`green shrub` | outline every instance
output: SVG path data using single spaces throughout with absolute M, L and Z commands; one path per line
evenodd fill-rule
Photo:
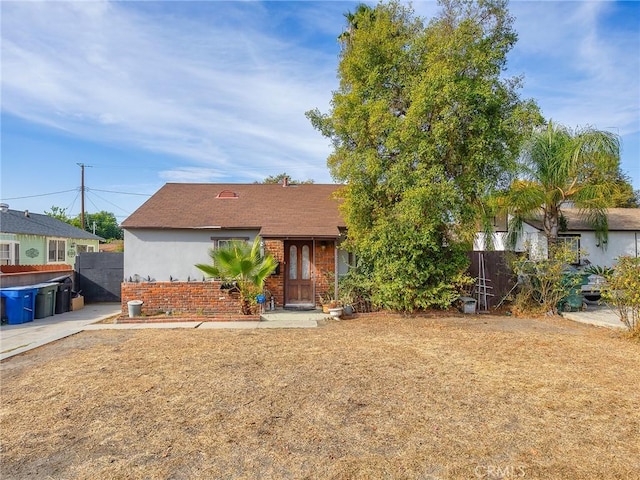
M 610 267 L 601 266 L 597 265 L 590 265 L 584 269 L 584 272 L 588 274 L 602 276 L 600 277 L 607 278 L 614 273 L 614 269 Z
M 227 282 L 234 282 L 240 294 L 239 299 L 241 312 L 246 315 L 255 313 L 257 304 L 256 296 L 263 291 L 264 283 L 266 279 L 276 267 L 277 262 L 270 254 L 262 255 L 260 251 L 260 238 L 256 237 L 253 245 L 243 241 L 231 241 L 228 247 L 208 251 L 213 265 L 199 264 L 195 266 L 209 276 L 215 278 L 219 278 Z
M 602 292 L 602 298 L 605 302 L 614 306 L 620 319 L 634 336 L 640 338 L 640 258 L 625 257 L 620 257 L 611 275 L 607 277 L 607 283 Z
M 575 259 L 575 251 L 569 245 L 559 244 L 554 246 L 550 245 L 548 258 L 533 260 L 527 257 L 518 257 L 513 261 L 512 266 L 518 277 L 519 289 L 515 302 L 516 313 L 533 314 L 545 313 L 551 315 L 558 313 L 558 306 L 580 283 L 580 275 L 576 272 L 571 270 L 569 266 Z

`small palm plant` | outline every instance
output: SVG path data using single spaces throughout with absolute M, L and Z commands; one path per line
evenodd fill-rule
M 276 268 L 277 262 L 270 254 L 262 255 L 260 249 L 260 240 L 257 236 L 252 246 L 245 241 L 232 241 L 227 247 L 218 249 L 210 249 L 209 254 L 212 260 L 212 265 L 197 264 L 196 267 L 210 277 L 218 278 L 228 282 L 235 282 L 240 294 L 240 308 L 243 315 L 250 315 L 256 303 L 256 296 L 261 293 L 266 279 Z

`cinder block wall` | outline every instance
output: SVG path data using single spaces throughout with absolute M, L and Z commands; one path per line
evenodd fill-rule
M 237 292 L 232 293 L 220 289 L 221 282 L 216 281 L 208 282 L 152 282 L 134 283 L 126 282 L 121 285 L 122 311 L 123 315 L 128 315 L 128 300 L 143 300 L 142 311 L 143 315 L 154 315 L 160 312 L 171 311 L 173 315 L 187 314 L 194 315 L 219 315 L 223 316 L 238 315 L 238 319 L 242 319 Z

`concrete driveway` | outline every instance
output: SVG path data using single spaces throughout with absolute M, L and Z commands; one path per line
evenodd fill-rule
M 81 332 L 88 325 L 121 313 L 121 303 L 100 303 L 98 304 L 87 304 L 83 309 L 34 320 L 26 323 L 14 325 L 0 325 L 0 361 L 4 359 L 74 334 Z
M 578 322 L 598 326 L 617 329 L 626 329 L 625 325 L 620 320 L 613 309 L 607 306 L 589 306 L 585 311 L 573 312 L 563 312 L 562 317 Z

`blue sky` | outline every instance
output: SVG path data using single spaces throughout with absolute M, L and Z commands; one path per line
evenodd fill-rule
M 339 47 L 336 39 L 344 25 L 343 13 L 354 9 L 358 2 L 217 2 L 210 1 L 118 2 L 1 2 L 2 42 L 1 197 L 11 208 L 42 212 L 55 205 L 79 214 L 80 163 L 86 164 L 86 211 L 113 211 L 121 221 L 166 182 L 251 182 L 285 171 L 297 179 L 313 178 L 318 184 L 332 182 L 326 166 L 330 145 L 307 121 L 303 112 L 313 108 L 328 111 L 331 91 L 335 89 Z M 622 139 L 622 170 L 631 177 L 635 190 L 640 188 L 640 2 L 511 1 L 510 8 L 520 40 L 509 56 L 507 76 L 524 75 L 523 98 L 535 98 L 546 117 L 571 127 L 590 125 L 619 134 Z M 412 3 L 418 15 L 429 18 L 439 10 L 436 2 L 420 1 Z

